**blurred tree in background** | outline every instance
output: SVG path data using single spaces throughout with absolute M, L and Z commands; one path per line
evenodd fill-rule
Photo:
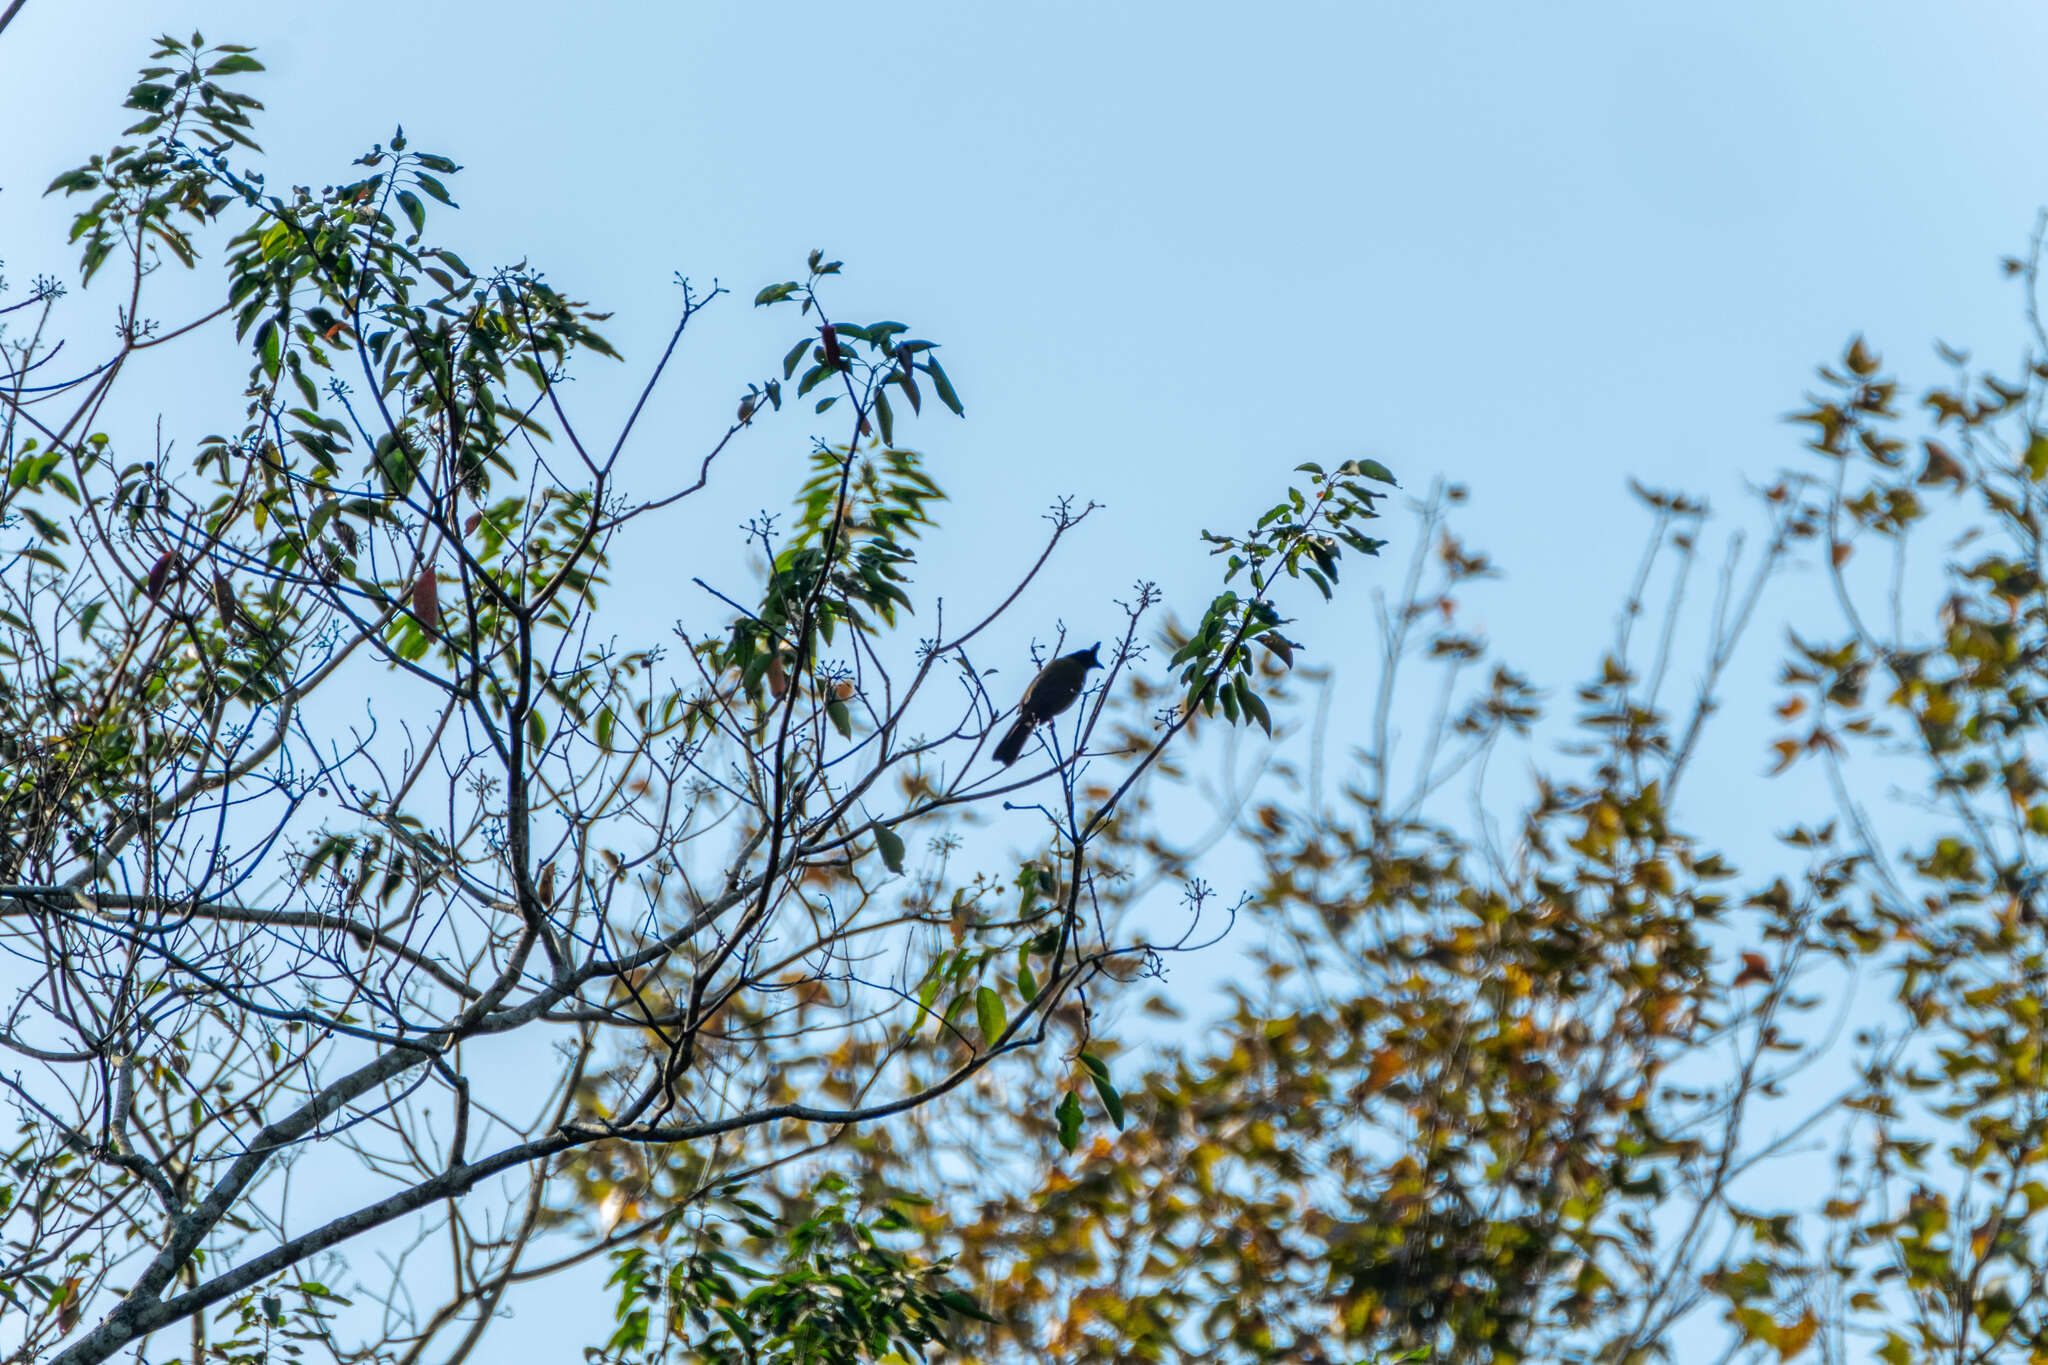
M 1114 938 L 1099 903 L 1130 871 L 1109 852 L 1140 837 L 1152 778 L 1198 717 L 1269 727 L 1266 661 L 1292 657 L 1283 603 L 1331 588 L 1391 476 L 1377 465 L 1313 468 L 1243 536 L 1209 536 L 1225 584 L 1174 661 L 1179 681 L 1152 716 L 1128 723 L 1106 705 L 1145 650 L 1162 594 L 1149 582 L 1068 605 L 1075 619 L 1110 619 L 1103 681 L 1005 771 L 983 752 L 1030 670 L 991 683 L 989 632 L 1096 508 L 1062 500 L 1028 550 L 1013 526 L 984 530 L 990 578 L 939 600 L 914 581 L 943 487 L 898 431 L 926 405 L 963 411 L 934 345 L 893 320 L 861 324 L 828 312 L 826 257 L 753 299 L 788 316 L 793 345 L 744 381 L 709 434 L 664 431 L 658 472 L 628 456 L 682 339 L 724 292 L 679 281 L 680 318 L 635 399 L 600 433 L 563 387 L 615 358 L 597 313 L 527 266 L 477 273 L 434 232 L 458 166 L 393 135 L 328 188 L 270 189 L 254 138 L 251 52 L 165 37 L 128 97 L 126 140 L 48 186 L 74 202 L 79 295 L 46 274 L 7 308 L 0 390 L 0 950 L 0 1091 L 16 1120 L 0 1173 L 0 1353 L 13 1360 L 466 1360 L 480 1349 L 514 1287 L 618 1251 L 607 1358 L 847 1361 L 918 1352 L 981 1314 L 964 1281 L 891 1243 L 915 1196 L 855 1189 L 813 1156 L 867 1124 L 944 1103 L 1018 1053 L 1095 1056 L 1091 1012 L 1141 966 L 1212 933 L 1200 893 L 1164 934 Z M 692 509 L 740 448 L 797 403 L 835 428 L 744 532 L 756 569 L 732 578 Z M 135 374 L 189 351 L 187 387 L 206 373 L 204 343 L 233 337 L 248 368 L 197 441 L 124 399 Z M 697 574 L 696 625 L 651 626 L 645 602 L 611 602 L 611 566 L 632 537 L 662 546 L 667 603 Z M 1106 1076 L 1085 1094 L 1049 1084 L 1035 1101 L 1068 1137 L 1121 1098 Z M 982 809 L 1032 852 L 987 871 L 959 830 Z M 194 317 L 157 318 L 167 281 L 217 270 L 216 302 Z M 754 1185 L 780 1167 L 802 1180 L 803 1209 L 769 1209 Z
M 2048 994 L 2040 899 L 2048 859 L 2048 551 L 2041 523 L 2048 480 L 2048 345 L 2035 308 L 2040 237 L 2005 269 L 2023 285 L 2032 346 L 2016 372 L 1989 373 L 1942 347 L 1947 372 L 1913 402 L 1870 347 L 1855 340 L 1793 416 L 1814 458 L 1761 491 L 1762 531 L 1709 556 L 1703 504 L 1639 488 L 1650 526 L 1639 575 L 1617 599 L 1614 646 L 1573 693 L 1553 697 L 1489 653 L 1466 623 L 1495 566 L 1456 535 L 1457 487 L 1417 504 L 1411 569 L 1378 613 L 1385 666 L 1372 691 L 1324 677 L 1260 779 L 1214 787 L 1231 843 L 1261 870 L 1235 939 L 1255 968 L 1219 982 L 1220 1018 L 1182 988 L 1150 999 L 1178 1041 L 1124 1089 L 1125 1125 L 1064 1156 L 1018 1080 L 859 1144 L 870 1186 L 920 1184 L 938 1198 L 921 1220 L 931 1254 L 955 1257 L 992 1317 L 970 1359 L 1344 1362 L 1419 1353 L 1445 1361 L 2048 1361 Z M 1731 689 L 1770 709 L 1753 792 L 1692 790 Z M 1821 584 L 1832 619 L 1794 622 L 1771 694 L 1729 672 L 1766 666 L 1770 644 L 1743 635 L 1797 582 Z M 1773 832 L 1744 821 L 1789 783 L 1809 815 Z M 1340 753 L 1332 713 L 1366 717 L 1361 749 Z M 995 1150 L 1038 1173 L 1013 1180 Z

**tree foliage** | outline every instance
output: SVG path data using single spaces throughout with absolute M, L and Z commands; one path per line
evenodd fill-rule
M 1204 929 L 1115 937 L 1095 909 L 1145 835 L 1148 786 L 1199 716 L 1262 724 L 1291 594 L 1329 590 L 1391 476 L 1377 466 L 1316 469 L 1229 549 L 1226 587 L 1180 655 L 1184 694 L 1137 720 L 1107 705 L 1143 658 L 1162 596 L 1151 583 L 1071 611 L 1120 617 L 1104 684 L 1007 773 L 981 752 L 1026 670 L 989 677 L 1026 585 L 1098 509 L 1061 500 L 1015 575 L 936 598 L 916 584 L 944 482 L 899 436 L 927 401 L 963 413 L 935 344 L 899 321 L 851 322 L 831 307 L 840 264 L 814 252 L 802 277 L 758 292 L 794 339 L 709 432 L 664 431 L 661 468 L 633 456 L 683 337 L 726 292 L 685 282 L 668 346 L 609 425 L 573 412 L 565 381 L 617 362 L 600 313 L 529 266 L 473 271 L 443 233 L 459 166 L 394 134 L 327 188 L 271 189 L 254 138 L 253 54 L 165 37 L 128 97 L 127 140 L 49 185 L 76 204 L 79 297 L 48 276 L 6 311 L 0 623 L 0 927 L 8 958 L 0 1083 L 19 1121 L 0 1183 L 0 1340 L 19 1360 L 101 1361 L 147 1342 L 151 1360 L 464 1359 L 478 1349 L 513 1286 L 615 1252 L 616 1330 L 595 1358 L 842 1362 L 918 1354 L 982 1312 L 944 1263 L 906 1250 L 915 1193 L 855 1191 L 814 1156 L 888 1118 L 952 1102 L 1018 1053 L 1096 1057 L 1089 1001 Z M 757 571 L 735 577 L 710 550 L 672 632 L 611 581 L 632 538 L 709 547 L 699 495 L 801 399 L 805 420 L 836 423 L 746 533 Z M 210 431 L 163 431 L 126 381 L 226 336 L 247 356 L 242 394 L 191 395 Z M 1098 1058 L 1090 1090 L 1049 1086 L 1033 1100 L 1068 1137 L 1123 1102 Z M 156 319 L 167 277 L 219 270 L 217 301 L 196 317 Z M 960 832 L 981 811 L 1029 858 L 995 863 Z M 78 345 L 112 291 L 119 326 L 109 354 L 81 365 Z
M 616 365 L 603 314 L 527 266 L 476 273 L 445 241 L 458 166 L 395 135 L 329 188 L 269 189 L 254 138 L 253 54 L 166 38 L 130 95 L 127 141 L 50 184 L 74 204 L 80 298 L 47 276 L 7 311 L 0 595 L 0 937 L 8 951 L 4 1089 L 19 1123 L 0 1182 L 0 1342 L 25 1359 L 104 1360 L 147 1340 L 151 1359 L 464 1359 L 480 1351 L 517 1286 L 596 1262 L 611 1275 L 594 1361 L 1527 1361 L 2048 1359 L 2048 1105 L 2043 1099 L 2048 583 L 2048 338 L 2037 321 L 2041 240 L 2006 267 L 2025 292 L 2026 355 L 2004 373 L 1942 348 L 1943 376 L 1912 392 L 1857 338 L 1792 414 L 1807 456 L 1759 491 L 1755 528 L 1721 543 L 1704 501 L 1640 488 L 1649 533 L 1604 655 L 1562 693 L 1498 656 L 1472 623 L 1499 570 L 1466 536 L 1457 485 L 1414 502 L 1407 577 L 1377 598 L 1378 677 L 1296 673 L 1295 602 L 1332 596 L 1393 481 L 1375 462 L 1311 466 L 1238 534 L 1208 533 L 1217 593 L 1175 617 L 1150 582 L 1073 610 L 1116 613 L 1104 679 L 1009 772 L 984 753 L 1027 669 L 990 670 L 1028 585 L 1102 510 L 1063 500 L 1009 580 L 922 591 L 947 480 L 902 438 L 925 407 L 965 412 L 936 344 L 903 323 L 840 318 L 840 264 L 821 253 L 752 299 L 791 330 L 708 433 L 662 432 L 689 460 L 644 461 L 650 399 L 722 290 L 683 282 L 671 340 L 607 425 L 573 415 L 565 382 Z M 831 422 L 743 534 L 749 572 L 706 550 L 672 632 L 611 581 L 636 538 L 710 547 L 702 510 L 738 450 L 791 422 Z M 159 435 L 129 376 L 232 337 L 248 379 L 206 430 Z M 170 324 L 151 317 L 166 277 L 222 268 L 215 304 Z M 1231 932 L 1213 1009 L 1168 964 Z M 111 289 L 118 342 L 93 364 L 62 345 Z M 1234 904 L 1198 875 L 1211 855 L 1252 885 Z M 1224 737 L 1218 770 L 1182 757 L 1201 734 Z M 1207 797 L 1219 816 L 1205 838 L 1174 818 Z M 1724 785 L 1753 741 L 1755 788 Z
M 1171 1045 L 1124 1089 L 1129 1122 L 1063 1158 L 1046 1138 L 1050 1121 L 995 1094 L 865 1152 L 867 1178 L 948 1191 L 921 1220 L 931 1246 L 980 1283 L 990 1317 L 969 1359 L 1349 1362 L 1415 1351 L 1446 1361 L 1859 1360 L 1964 1362 L 2048 1358 L 2048 1123 L 2042 1068 L 2048 964 L 2039 902 L 2047 836 L 2048 546 L 2043 534 L 2048 340 L 2034 320 L 2040 242 L 2006 268 L 2026 287 L 2029 346 L 2017 372 L 1982 371 L 1955 350 L 1912 408 L 1873 347 L 1854 340 L 1793 415 L 1810 459 L 1760 491 L 1761 530 L 1714 559 L 1703 502 L 1639 489 L 1651 525 L 1639 574 L 1618 598 L 1613 646 L 1575 690 L 1553 695 L 1493 656 L 1468 621 L 1496 566 L 1459 535 L 1457 488 L 1418 503 L 1410 574 L 1380 610 L 1383 670 L 1371 689 L 1324 678 L 1317 722 L 1219 789 L 1231 843 L 1261 868 L 1219 1017 L 1178 989 L 1153 997 Z M 1730 727 L 1755 744 L 1754 789 L 1708 789 L 1697 774 Z M 1790 627 L 1775 677 L 1761 669 L 1758 621 Z M 1037 1174 L 961 1176 L 999 1149 Z M 1363 732 L 1348 762 L 1334 744 Z

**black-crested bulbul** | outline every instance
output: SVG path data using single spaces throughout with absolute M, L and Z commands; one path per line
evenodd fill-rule
M 1017 760 L 1035 727 L 1069 708 L 1084 689 L 1088 672 L 1099 667 L 1099 642 L 1090 648 L 1057 657 L 1040 670 L 1027 687 L 1018 705 L 1016 719 L 993 751 L 994 759 L 1005 767 Z

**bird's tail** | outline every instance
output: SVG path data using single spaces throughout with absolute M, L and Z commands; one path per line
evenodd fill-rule
M 1006 767 L 1018 759 L 1034 727 L 1034 722 L 1020 715 L 994 749 L 992 757 L 1000 764 Z

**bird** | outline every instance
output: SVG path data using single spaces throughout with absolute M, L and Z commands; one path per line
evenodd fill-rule
M 1088 672 L 1101 666 L 1098 656 L 1100 646 L 1099 642 L 1086 650 L 1076 651 L 1056 658 L 1042 668 L 1027 686 L 1017 708 L 1017 718 L 992 752 L 999 765 L 1007 766 L 1016 761 L 1035 727 L 1069 708 L 1083 690 Z

